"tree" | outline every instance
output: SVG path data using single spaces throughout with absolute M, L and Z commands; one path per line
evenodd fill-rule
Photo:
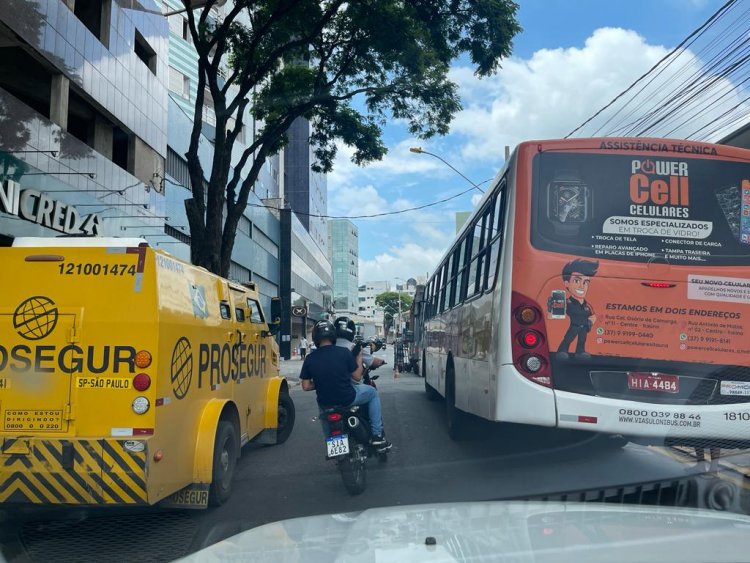
M 386 321 L 384 328 L 386 335 L 393 323 L 393 319 L 399 313 L 399 299 L 401 302 L 401 312 L 404 313 L 410 309 L 412 302 L 412 297 L 407 294 L 402 292 L 389 291 L 377 295 L 375 299 L 376 305 L 384 309 L 384 317 Z
M 265 160 L 287 143 L 286 133 L 295 118 L 306 118 L 313 124 L 310 141 L 315 157 L 314 171 L 330 172 L 338 140 L 354 148 L 352 160 L 360 165 L 381 158 L 387 153 L 380 134 L 387 119 L 403 120 L 411 134 L 424 138 L 448 133 L 451 118 L 460 108 L 457 86 L 447 77 L 451 62 L 461 55 L 468 55 L 480 77 L 496 73 L 502 59 L 511 53 L 512 38 L 521 30 L 516 20 L 517 5 L 511 0 L 237 0 L 226 5 L 224 18 L 216 20 L 211 10 L 220 0 L 208 0 L 202 9 L 187 12 L 190 34 L 198 55 L 197 98 L 189 149 L 186 155 L 193 195 L 185 204 L 191 232 L 191 261 L 225 277 L 228 273 L 237 226 Z M 198 157 L 207 91 L 211 96 L 216 117 L 213 160 L 207 176 Z M 248 113 L 263 125 L 233 163 L 232 157 L 243 119 Z M 191 0 L 182 0 L 187 8 Z

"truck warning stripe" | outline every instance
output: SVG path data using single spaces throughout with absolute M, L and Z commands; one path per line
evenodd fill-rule
M 51 467 L 60 466 L 60 471 L 52 471 L 49 473 L 62 488 L 79 503 L 84 503 L 88 502 L 89 493 L 85 484 L 85 482 L 81 483 L 72 478 L 71 472 L 62 468 L 62 451 L 58 456 L 54 449 L 49 449 L 47 444 L 43 443 L 34 448 L 34 454 L 37 459 L 43 463 Z
M 123 457 L 117 450 L 116 448 L 120 448 L 122 452 L 122 447 L 118 442 L 115 447 L 109 442 L 103 439 L 102 443 L 104 451 L 108 454 L 125 473 L 135 486 L 136 489 L 145 491 L 146 486 L 145 481 L 139 473 L 141 470 L 131 457 L 127 455 Z M 126 458 L 131 460 L 130 464 L 126 459 Z M 144 466 L 145 464 L 145 457 L 144 459 Z
M 3 454 L 3 463 L 0 467 L 0 502 L 28 502 L 39 504 L 147 504 L 146 480 L 145 476 L 147 468 L 146 452 L 131 452 L 125 449 L 122 441 L 111 439 L 89 440 L 31 439 L 29 454 Z M 63 453 L 65 447 L 72 447 L 72 467 L 66 464 Z M 9 449 L 17 439 L 5 439 L 4 443 Z
M 15 472 L 9 476 L 0 488 L 0 502 L 3 502 L 13 497 L 14 493 L 19 492 L 22 497 L 33 503 L 40 504 L 46 502 L 43 496 L 29 481 L 26 475 L 21 472 Z

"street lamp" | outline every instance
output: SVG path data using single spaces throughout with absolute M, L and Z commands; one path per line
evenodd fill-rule
M 476 189 L 481 193 L 486 193 L 476 183 L 471 180 L 447 161 L 438 155 L 424 150 L 420 147 L 410 147 L 410 152 L 418 154 L 426 154 L 432 156 L 436 158 L 445 164 L 472 185 Z M 490 180 L 490 179 L 481 182 L 484 183 Z

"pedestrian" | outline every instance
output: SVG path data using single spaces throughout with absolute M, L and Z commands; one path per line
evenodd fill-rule
M 403 342 L 401 338 L 397 338 L 394 342 L 393 348 L 394 350 L 394 378 L 398 378 L 400 374 L 403 369 L 404 359 L 404 349 Z
M 303 360 L 305 359 L 308 346 L 308 343 L 306 338 L 304 333 L 300 339 L 299 345 L 301 358 Z

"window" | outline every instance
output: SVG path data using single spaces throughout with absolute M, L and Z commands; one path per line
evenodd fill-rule
M 243 309 L 239 307 L 235 307 L 235 312 L 236 320 L 240 322 L 244 322 L 245 320 L 245 313 Z
M 446 297 L 448 284 L 447 283 L 447 277 L 449 269 L 449 263 L 447 260 L 442 269 L 441 282 L 440 296 L 439 301 L 439 312 L 446 310 Z
M 221 318 L 227 320 L 231 319 L 231 310 L 229 304 L 225 302 L 221 302 L 220 305 L 220 310 Z
M 459 270 L 459 274 L 457 282 L 458 302 L 462 302 L 466 298 L 467 292 L 467 284 L 469 277 L 467 273 L 468 271 L 468 263 L 470 259 L 472 238 L 468 234 L 462 242 L 460 248 L 461 254 L 458 265 Z
M 246 216 L 241 216 L 238 223 L 237 230 L 242 233 L 249 237 L 252 237 L 252 223 Z
M 248 298 L 247 301 L 247 305 L 250 312 L 250 322 L 256 324 L 260 324 L 265 322 L 261 307 L 258 301 L 254 299 Z
M 245 144 L 246 141 L 245 132 L 246 129 L 244 125 L 242 125 L 236 139 L 239 143 Z M 234 131 L 236 124 L 236 120 L 233 118 L 228 118 L 227 123 L 227 132 Z
M 105 47 L 109 47 L 109 34 L 111 14 L 111 0 L 76 0 L 73 10 L 74 14 L 83 24 Z
M 202 118 L 205 123 L 212 126 L 216 126 L 216 118 L 214 106 L 214 102 L 210 92 L 207 87 L 204 91 L 204 98 L 202 110 Z
M 176 93 L 184 98 L 190 98 L 190 78 L 173 67 L 169 66 L 169 90 Z
M 134 39 L 134 50 L 136 55 L 149 69 L 154 74 L 156 74 L 156 53 L 143 36 L 136 29 Z
M 504 191 L 501 186 L 501 190 L 498 192 L 495 203 L 495 210 L 493 219 L 495 226 L 494 235 L 490 242 L 489 257 L 487 261 L 488 265 L 487 280 L 487 289 L 493 288 L 498 268 L 498 263 L 500 256 L 500 252 L 503 240 L 502 229 L 504 214 Z

